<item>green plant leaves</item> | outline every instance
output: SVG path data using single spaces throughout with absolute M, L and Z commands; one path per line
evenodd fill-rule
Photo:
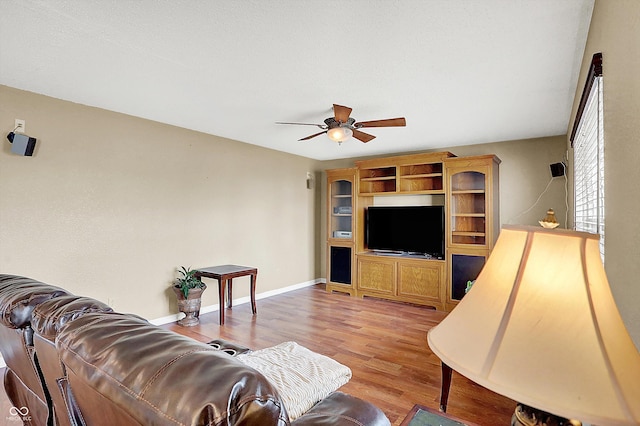
M 193 288 L 204 288 L 205 286 L 200 279 L 195 276 L 197 270 L 193 270 L 189 267 L 182 266 L 177 270 L 182 276 L 176 280 L 175 285 L 179 287 L 185 298 L 188 298 L 189 290 Z

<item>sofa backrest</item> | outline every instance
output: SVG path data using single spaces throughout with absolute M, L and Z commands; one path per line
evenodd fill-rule
M 69 295 L 70 293 L 61 288 L 47 284 L 28 278 L 19 276 L 0 274 L 0 322 L 6 327 L 18 329 L 30 326 L 33 311 L 37 305 L 47 300 L 64 295 Z
M 205 425 L 229 424 L 240 425 L 288 425 L 288 418 L 277 391 L 264 376 L 227 354 L 205 344 L 150 324 L 133 316 L 115 313 L 89 313 L 66 324 L 57 335 L 56 346 L 66 370 L 75 401 L 87 424 L 150 425 L 156 424 Z
M 71 426 L 77 415 L 72 404 L 67 404 L 66 397 L 69 393 L 66 378 L 66 372 L 61 362 L 55 344 L 55 340 L 59 331 L 70 322 L 88 313 L 97 312 L 113 312 L 112 308 L 101 302 L 91 298 L 72 295 L 67 295 L 51 299 L 40 304 L 33 310 L 31 323 L 34 334 L 33 339 L 35 351 L 46 387 L 49 391 L 53 408 L 54 415 L 57 421 L 56 426 Z

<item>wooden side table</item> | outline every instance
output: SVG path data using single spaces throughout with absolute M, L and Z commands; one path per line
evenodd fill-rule
M 218 283 L 219 304 L 220 306 L 219 315 L 220 325 L 224 325 L 225 319 L 225 307 L 232 308 L 232 279 L 238 277 L 251 275 L 250 284 L 251 282 L 250 293 L 251 305 L 253 315 L 257 314 L 255 295 L 257 274 L 258 272 L 257 268 L 244 266 L 232 265 L 220 265 L 197 269 L 195 275 L 198 279 L 207 278 L 217 279 Z M 225 305 L 225 295 L 227 300 Z

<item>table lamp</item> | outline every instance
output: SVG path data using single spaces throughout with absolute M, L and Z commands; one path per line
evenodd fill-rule
M 521 416 L 539 417 L 535 410 L 598 425 L 640 425 L 640 354 L 631 339 L 619 314 L 609 286 L 599 252 L 599 236 L 581 232 L 533 227 L 504 226 L 496 245 L 472 288 L 448 316 L 428 333 L 429 346 L 442 362 L 474 382 L 519 402 L 513 417 L 526 425 Z

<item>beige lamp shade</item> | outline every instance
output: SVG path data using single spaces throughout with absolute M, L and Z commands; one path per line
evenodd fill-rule
M 556 229 L 505 226 L 487 262 L 470 291 L 444 320 L 427 334 L 429 346 L 444 363 L 476 383 L 526 405 L 560 416 L 598 425 L 640 425 L 640 354 L 631 339 L 619 314 L 609 286 L 599 252 L 597 235 Z

